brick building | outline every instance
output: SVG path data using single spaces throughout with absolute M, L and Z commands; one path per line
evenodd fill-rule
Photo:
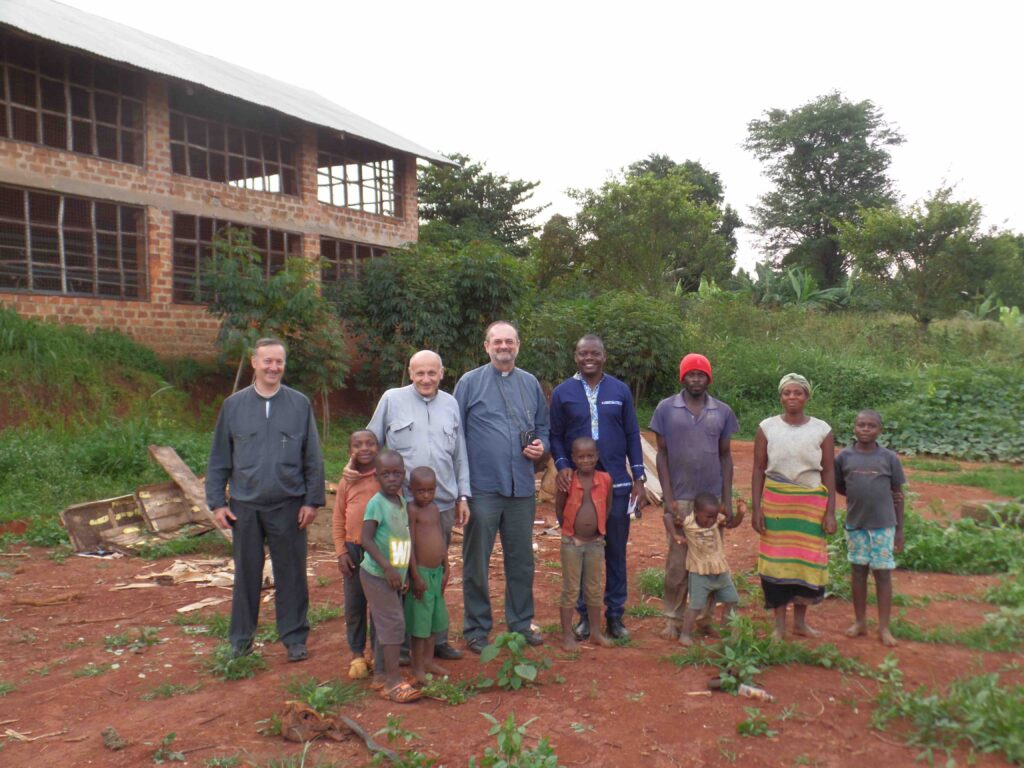
M 449 161 L 312 93 L 50 0 L 4 0 L 0 5 L 0 303 L 25 316 L 122 330 L 166 355 L 200 354 L 209 349 L 217 327 L 201 303 L 203 266 L 215 233 L 227 223 L 249 227 L 269 271 L 277 270 L 290 254 L 322 259 L 322 281 L 341 281 L 358 272 L 360 261 L 417 239 L 416 161 Z

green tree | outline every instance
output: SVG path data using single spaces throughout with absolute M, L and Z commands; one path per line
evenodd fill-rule
M 655 294 L 679 284 L 687 291 L 697 290 L 701 277 L 719 281 L 729 277 L 734 263 L 727 240 L 720 232 L 724 212 L 717 206 L 698 200 L 698 190 L 683 168 L 673 168 L 660 178 L 655 173 L 627 174 L 621 179 L 608 180 L 599 190 L 570 191 L 571 196 L 581 204 L 576 220 L 578 234 L 582 241 L 583 265 L 594 283 L 611 288 L 636 289 Z
M 555 214 L 543 226 L 540 236 L 532 242 L 531 255 L 533 260 L 535 281 L 539 289 L 546 290 L 556 281 L 573 275 L 574 271 L 581 259 L 579 238 L 571 220 L 564 215 Z
M 949 316 L 966 307 L 969 300 L 986 293 L 993 275 L 1003 270 L 1009 273 L 1019 256 L 1013 235 L 981 231 L 982 207 L 974 200 L 954 201 L 950 188 L 941 188 L 928 199 L 905 210 L 893 207 L 862 210 L 859 223 L 848 222 L 840 225 L 840 239 L 843 248 L 854 254 L 857 264 L 871 274 L 893 278 L 892 287 L 896 298 L 923 327 L 935 319 Z
M 288 258 L 282 270 L 268 276 L 263 260 L 263 255 L 252 242 L 250 229 L 227 227 L 215 237 L 213 256 L 206 265 L 202 281 L 202 297 L 208 301 L 207 311 L 221 320 L 217 341 L 222 357 L 239 360 L 235 383 L 237 390 L 253 344 L 260 336 L 275 336 L 285 341 L 288 348 L 288 376 L 290 381 L 320 396 L 324 421 L 323 436 L 326 440 L 329 421 L 328 392 L 343 387 L 348 368 L 348 348 L 342 326 L 321 294 L 317 277 L 319 265 L 299 257 Z
M 539 183 L 513 179 L 486 171 L 483 163 L 473 162 L 468 156 L 455 153 L 448 155 L 457 165 L 430 165 L 420 170 L 418 185 L 419 216 L 428 224 L 421 228 L 420 241 L 437 246 L 453 240 L 463 244 L 475 240 L 492 240 L 518 256 L 526 255 L 526 239 L 538 229 L 532 220 L 547 206 L 525 207 Z
M 887 174 L 890 161 L 889 148 L 903 143 L 903 137 L 886 123 L 872 101 L 851 102 L 835 91 L 791 111 L 773 109 L 748 124 L 748 137 L 744 145 L 764 166 L 764 175 L 774 183 L 774 189 L 761 197 L 754 209 L 754 229 L 762 236 L 769 258 L 777 266 L 803 265 L 825 288 L 839 285 L 845 274 L 848 254 L 839 246 L 838 225 L 858 222 L 861 209 L 885 207 L 894 203 L 894 188 Z

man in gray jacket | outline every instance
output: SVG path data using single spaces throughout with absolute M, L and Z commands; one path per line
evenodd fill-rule
M 236 657 L 251 652 L 253 637 L 257 626 L 264 559 L 264 541 L 269 547 L 275 583 L 276 624 L 280 639 L 286 647 L 289 661 L 300 661 L 308 657 L 308 587 L 306 579 L 307 529 L 325 499 L 324 468 L 315 419 L 309 399 L 281 383 L 287 357 L 282 341 L 266 337 L 255 344 L 251 361 L 254 372 L 253 384 L 225 399 L 214 432 L 205 483 L 207 503 L 221 528 L 232 527 L 235 576 L 229 639 Z M 226 502 L 225 485 L 230 483 L 231 500 Z
M 469 518 L 468 498 L 470 491 L 469 467 L 459 406 L 454 397 L 438 389 L 444 375 L 442 360 L 438 354 L 430 350 L 421 350 L 410 357 L 408 370 L 412 383 L 404 387 L 387 390 L 381 398 L 367 428 L 375 434 L 380 444 L 399 453 L 403 458 L 407 474 L 406 497 L 411 499 L 408 489 L 408 474 L 417 467 L 426 466 L 434 470 L 437 480 L 435 501 L 439 509 L 446 545 L 450 545 L 453 525 L 463 526 Z M 435 657 L 449 660 L 461 658 L 463 653 L 449 644 L 446 630 L 435 637 Z

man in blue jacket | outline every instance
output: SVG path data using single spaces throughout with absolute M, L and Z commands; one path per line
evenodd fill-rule
M 554 388 L 551 401 L 551 450 L 558 474 L 556 482 L 558 489 L 568 493 L 574 469 L 570 456 L 572 443 L 577 437 L 588 436 L 597 441 L 600 459 L 598 469 L 610 473 L 613 483 L 613 506 L 606 522 L 606 580 L 604 600 L 607 634 L 614 638 L 628 638 L 629 634 L 622 620 L 627 594 L 626 548 L 630 527 L 628 509 L 632 500 L 637 500 L 638 508 L 646 503 L 645 474 L 640 432 L 631 392 L 625 383 L 604 373 L 606 354 L 602 339 L 589 333 L 580 339 L 575 348 L 575 361 L 579 371 Z M 575 629 L 578 639 L 587 638 L 591 632 L 581 595 L 576 606 L 581 618 Z

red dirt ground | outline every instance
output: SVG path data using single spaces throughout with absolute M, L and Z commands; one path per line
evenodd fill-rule
M 343 619 L 326 622 L 312 631 L 309 661 L 289 666 L 279 645 L 263 649 L 270 668 L 247 681 L 223 682 L 202 673 L 198 666 L 218 641 L 189 635 L 170 621 L 180 606 L 221 592 L 188 584 L 140 590 L 109 591 L 156 566 L 137 559 L 105 561 L 72 557 L 59 566 L 40 548 L 0 557 L 0 680 L 17 688 L 0 699 L 0 727 L 38 740 L 0 742 L 0 766 L 148 766 L 162 736 L 175 732 L 174 749 L 184 750 L 189 764 L 201 765 L 214 756 L 239 755 L 244 764 L 265 766 L 271 758 L 301 754 L 301 746 L 259 734 L 260 722 L 282 709 L 288 681 L 299 676 L 344 679 L 347 663 Z M 461 766 L 494 742 L 480 713 L 536 719 L 529 730 L 532 737 L 548 736 L 565 766 L 834 766 L 913 766 L 916 751 L 900 744 L 897 732 L 879 733 L 868 726 L 876 683 L 834 671 L 800 666 L 770 668 L 759 678 L 776 703 L 757 703 L 778 735 L 770 739 L 737 736 L 736 727 L 752 702 L 723 694 L 705 695 L 710 671 L 702 668 L 678 668 L 664 659 L 678 647 L 657 637 L 663 623 L 657 618 L 629 618 L 632 644 L 607 650 L 585 645 L 577 658 L 567 658 L 550 633 L 542 654 L 554 661 L 538 687 L 513 693 L 493 689 L 454 707 L 433 700 L 397 706 L 370 694 L 348 707 L 346 713 L 372 732 L 384 726 L 388 711 L 403 716 L 403 726 L 421 736 L 414 746 L 449 766 Z M 984 654 L 953 645 L 926 645 L 903 641 L 895 651 L 909 687 L 944 685 L 958 675 L 996 669 L 1014 660 L 1011 654 Z M 849 604 L 832 600 L 812 610 L 812 623 L 845 654 L 875 666 L 887 653 L 873 637 L 850 640 L 842 634 L 852 618 Z M 906 595 L 960 595 L 977 600 L 994 578 L 898 572 L 896 590 Z M 540 537 L 535 586 L 538 625 L 547 629 L 557 624 L 558 542 L 554 537 Z M 659 515 L 653 512 L 634 526 L 630 547 L 630 573 L 663 566 L 664 539 Z M 980 602 L 936 601 L 907 615 L 923 624 L 977 625 L 990 607 Z M 312 551 L 311 603 L 340 605 L 341 585 L 330 551 Z M 962 501 L 991 497 L 975 489 L 914 484 L 920 509 L 956 511 Z M 362 742 L 354 739 L 341 743 L 314 743 L 306 762 L 360 767 L 370 762 Z M 104 650 L 104 636 L 157 626 L 162 643 L 117 657 Z M 756 536 L 747 524 L 727 536 L 733 571 L 751 571 L 755 560 Z M 751 444 L 735 443 L 736 487 L 749 494 Z M 202 686 L 196 693 L 143 702 L 140 697 L 164 682 Z M 483 670 L 476 656 L 450 663 L 455 679 L 471 678 Z M 99 733 L 113 725 L 129 745 L 116 753 L 104 747 Z M 492 590 L 500 618 L 503 586 L 499 559 L 492 568 Z M 448 593 L 454 628 L 461 626 L 461 602 L 457 586 Z M 88 664 L 120 666 L 94 677 L 74 676 Z M 33 607 L 18 602 L 63 597 L 70 597 L 64 605 Z M 741 610 L 762 617 L 757 590 Z M 978 756 L 976 766 L 1005 765 L 998 757 Z M 632 584 L 629 605 L 641 600 Z M 541 509 L 553 521 L 549 506 Z

